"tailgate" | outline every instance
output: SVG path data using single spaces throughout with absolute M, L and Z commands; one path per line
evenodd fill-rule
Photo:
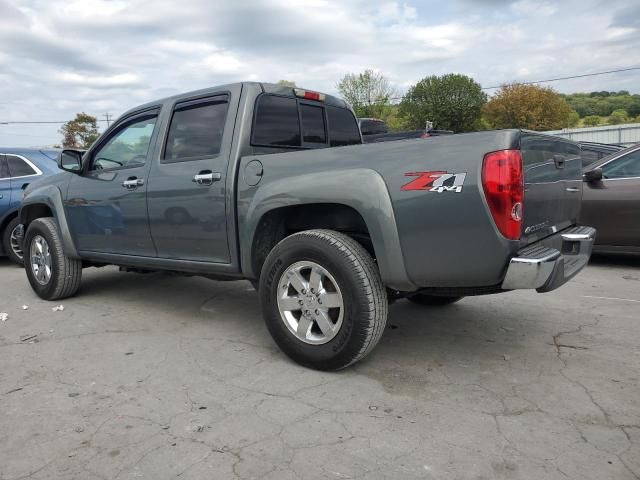
M 582 178 L 580 152 L 579 146 L 573 142 L 557 137 L 523 131 L 520 144 L 523 162 L 525 187 L 523 228 L 521 243 L 526 245 L 575 224 L 580 208 L 582 193 Z

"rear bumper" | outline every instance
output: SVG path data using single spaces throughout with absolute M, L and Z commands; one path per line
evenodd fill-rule
M 504 290 L 523 289 L 535 289 L 539 292 L 546 292 L 556 289 L 568 281 L 583 269 L 589 261 L 596 233 L 595 229 L 591 227 L 572 227 L 534 244 L 526 247 L 518 252 L 516 257 L 511 259 L 502 286 Z

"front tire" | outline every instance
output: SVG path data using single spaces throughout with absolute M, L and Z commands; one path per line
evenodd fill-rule
M 18 216 L 9 222 L 2 233 L 2 242 L 5 253 L 11 261 L 19 265 L 23 265 L 23 252 L 21 247 L 15 234 L 16 229 L 20 222 Z
M 72 296 L 76 293 L 80 285 L 82 270 L 82 264 L 80 260 L 67 257 L 63 251 L 62 242 L 59 235 L 56 223 L 52 217 L 35 219 L 29 226 L 24 239 L 25 269 L 28 279 L 33 289 L 38 296 L 46 300 L 56 300 Z
M 269 254 L 262 269 L 259 291 L 264 319 L 272 337 L 285 354 L 302 365 L 319 370 L 336 370 L 344 368 L 364 358 L 378 342 L 385 328 L 388 311 L 387 294 L 376 265 L 371 257 L 361 245 L 346 235 L 330 230 L 308 230 L 291 235 L 277 244 Z

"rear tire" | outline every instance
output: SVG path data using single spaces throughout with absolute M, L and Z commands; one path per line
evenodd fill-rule
M 33 289 L 38 296 L 46 300 L 56 300 L 72 296 L 76 293 L 80 285 L 82 273 L 82 260 L 69 258 L 64 254 L 62 244 L 54 218 L 47 217 L 34 220 L 29 226 L 26 233 L 24 242 L 25 262 L 25 270 L 29 281 Z
M 452 304 L 464 298 L 463 296 L 439 296 L 423 294 L 417 294 L 406 297 L 407 299 L 413 303 L 425 306 L 443 306 Z
M 387 294 L 376 265 L 371 257 L 361 245 L 346 235 L 330 230 L 308 230 L 291 235 L 278 243 L 268 255 L 261 273 L 259 292 L 264 319 L 273 338 L 278 345 L 290 358 L 304 366 L 321 370 L 336 370 L 344 368 L 364 358 L 378 342 L 385 328 L 388 311 Z
M 18 244 L 14 233 L 16 228 L 20 223 L 18 216 L 9 222 L 2 233 L 2 240 L 3 248 L 6 254 L 11 261 L 19 265 L 23 265 L 23 254 L 22 250 Z

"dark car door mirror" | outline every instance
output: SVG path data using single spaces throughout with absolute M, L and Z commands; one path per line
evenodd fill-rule
M 72 149 L 65 149 L 60 152 L 58 159 L 58 166 L 60 169 L 74 173 L 79 173 L 82 168 L 82 156 L 84 151 Z
M 587 182 L 595 182 L 599 181 L 603 179 L 603 172 L 601 168 L 595 168 L 595 169 L 587 171 L 584 174 L 584 180 Z

